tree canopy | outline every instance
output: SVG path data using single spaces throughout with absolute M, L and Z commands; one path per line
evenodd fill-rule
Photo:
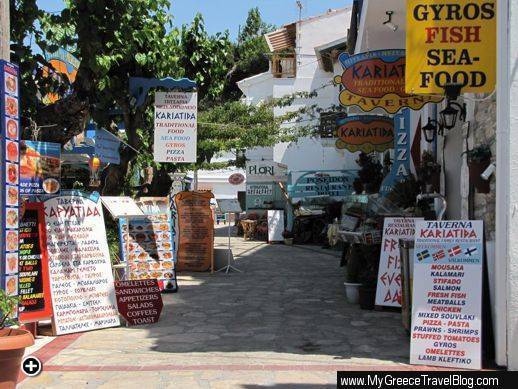
M 294 135 L 281 125 L 286 118 L 274 118 L 272 103 L 252 108 L 239 101 L 240 94 L 235 82 L 268 69 L 267 46 L 263 36 L 274 27 L 264 23 L 257 8 L 251 10 L 236 42 L 232 42 L 227 31 L 212 35 L 206 31 L 202 15 L 196 15 L 192 23 L 179 28 L 173 27 L 169 0 L 66 0 L 64 9 L 60 13 L 50 14 L 38 8 L 36 0 L 10 0 L 13 25 L 12 43 L 13 61 L 20 64 L 22 77 L 22 114 L 25 139 L 34 137 L 36 131 L 39 140 L 64 144 L 83 131 L 88 121 L 93 120 L 100 126 L 109 130 L 114 128 L 113 123 L 124 123 L 125 141 L 131 146 L 121 149 L 121 165 L 108 165 L 103 175 L 105 179 L 103 190 L 105 194 L 118 194 L 132 171 L 147 167 L 153 167 L 164 174 L 181 166 L 155 164 L 152 159 L 153 135 L 153 97 L 151 92 L 144 105 L 135 108 L 129 90 L 129 77 L 161 78 L 166 77 L 186 77 L 197 81 L 201 108 L 199 117 L 198 166 L 206 167 L 217 153 L 273 144 Z M 46 75 L 45 68 L 52 69 L 42 53 L 35 49 L 36 44 L 44 52 L 51 52 L 62 46 L 81 61 L 74 81 L 70 86 L 64 76 L 57 80 Z M 60 97 L 55 103 L 44 105 L 41 97 L 50 92 L 57 93 Z

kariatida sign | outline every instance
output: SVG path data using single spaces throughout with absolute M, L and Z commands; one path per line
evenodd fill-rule
M 407 107 L 418 111 L 426 104 L 432 102 L 440 102 L 443 97 L 427 96 L 418 96 L 405 93 L 405 50 L 395 49 L 391 50 L 381 50 L 367 52 L 351 56 L 346 53 L 340 54 L 339 59 L 344 70 L 342 75 L 335 77 L 335 83 L 342 86 L 339 99 L 342 106 L 359 106 L 365 113 L 377 108 L 381 108 L 391 114 L 395 114 L 401 109 Z
M 382 306 L 401 307 L 401 291 L 402 287 L 401 278 L 401 261 L 399 239 L 413 239 L 415 232 L 415 221 L 421 219 L 411 218 L 385 218 L 384 223 L 383 234 L 380 258 L 376 297 L 376 305 Z
M 157 162 L 180 163 L 191 163 L 196 162 L 197 140 L 197 114 L 198 108 L 197 93 L 173 92 L 157 92 L 155 95 L 155 110 L 154 159 Z
M 496 35 L 497 9 L 496 0 L 407 0 L 407 23 L 406 46 L 407 51 L 406 92 L 424 94 L 442 94 L 446 84 L 459 84 L 463 86 L 462 92 L 471 93 L 488 93 L 494 90 L 496 82 Z
M 411 352 L 411 363 L 418 364 L 469 369 L 481 369 L 482 320 L 481 313 L 483 249 L 483 221 L 418 221 L 416 225 L 414 259 Z
M 99 195 L 80 192 L 71 192 L 61 196 L 50 198 L 44 202 L 47 227 L 47 240 L 49 263 L 50 283 L 54 316 L 53 322 L 56 334 L 59 335 L 117 326 L 120 324 L 117 309 L 113 279 L 102 207 Z
M 338 121 L 337 139 L 336 146 L 339 149 L 346 149 L 352 152 L 362 151 L 366 153 L 379 152 L 383 152 L 394 147 L 394 123 L 393 119 L 387 117 L 370 115 L 356 116 L 346 118 Z

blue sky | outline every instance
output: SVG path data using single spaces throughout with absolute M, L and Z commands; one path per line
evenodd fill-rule
M 295 0 L 171 0 L 172 5 L 171 10 L 175 25 L 181 25 L 185 23 L 189 23 L 197 12 L 201 12 L 204 16 L 208 31 L 214 33 L 228 29 L 234 38 L 237 34 L 240 25 L 244 23 L 249 9 L 258 6 L 265 21 L 278 26 L 298 20 L 298 10 Z M 330 8 L 340 8 L 352 3 L 352 0 L 301 0 L 304 7 L 303 12 L 303 17 L 314 16 L 325 12 Z M 61 0 L 38 0 L 39 5 L 48 11 L 59 11 L 63 4 Z

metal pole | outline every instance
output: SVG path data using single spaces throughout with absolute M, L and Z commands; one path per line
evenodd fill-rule
M 0 59 L 10 61 L 10 27 L 9 0 L 1 0 L 0 9 Z

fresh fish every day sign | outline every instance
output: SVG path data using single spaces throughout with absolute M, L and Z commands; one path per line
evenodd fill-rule
M 481 301 L 482 295 L 483 237 L 483 221 L 463 221 L 416 221 L 414 260 L 414 277 L 413 290 L 411 352 L 411 363 L 417 364 L 468 369 L 481 369 L 482 315 Z

